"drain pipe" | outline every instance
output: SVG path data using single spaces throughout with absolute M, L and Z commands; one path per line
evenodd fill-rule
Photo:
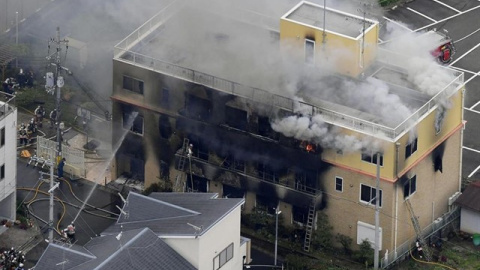
M 463 127 L 461 129 L 460 147 L 460 151 L 459 174 L 459 180 L 458 189 L 459 193 L 461 191 L 462 183 L 462 171 L 463 161 L 462 163 L 463 157 L 463 140 L 464 130 L 466 126 L 466 122 L 464 120 L 464 104 L 465 90 L 465 86 L 462 90 L 461 94 L 462 96 L 462 105 L 461 119 Z
M 398 183 L 395 183 L 395 215 L 394 234 L 394 258 L 397 259 L 397 246 L 398 226 Z M 399 155 L 399 151 L 400 143 L 396 141 L 395 146 L 396 155 L 395 168 L 395 178 L 396 176 L 398 182 L 398 169 Z

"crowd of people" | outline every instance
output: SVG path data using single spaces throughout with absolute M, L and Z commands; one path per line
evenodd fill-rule
M 13 247 L 9 250 L 5 250 L 1 255 L 0 260 L 0 264 L 1 268 L 0 269 L 17 270 L 25 270 L 24 265 L 25 261 L 25 257 L 22 251 L 18 251 Z
M 46 115 L 46 110 L 41 104 L 34 110 L 34 117 L 30 119 L 29 124 L 21 123 L 18 131 L 19 143 L 20 146 L 26 146 L 32 142 L 34 136 L 37 132 L 38 129 L 43 127 L 43 121 Z M 55 108 L 49 114 L 50 128 L 56 127 L 56 121 L 57 113 Z
M 33 87 L 34 79 L 34 75 L 33 71 L 30 70 L 26 75 L 23 70 L 24 69 L 20 69 L 20 70 L 16 77 L 9 77 L 3 82 L 2 83 L 2 90 L 6 93 L 10 94 L 14 94 L 17 89 L 20 88 L 29 87 Z

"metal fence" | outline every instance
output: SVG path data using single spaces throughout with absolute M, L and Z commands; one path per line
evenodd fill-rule
M 74 177 L 83 178 L 86 176 L 85 163 L 84 151 L 76 149 L 62 143 L 62 157 L 66 159 L 65 172 L 69 173 Z M 56 151 L 58 145 L 57 142 L 46 138 L 42 136 L 37 136 L 37 146 L 36 153 L 37 157 L 43 160 L 47 160 L 54 161 L 56 165 L 57 149 Z
M 427 239 L 434 235 L 434 234 L 450 225 L 460 217 L 460 208 L 457 207 L 450 211 L 446 213 L 422 230 L 422 233 L 425 237 Z M 395 263 L 407 258 L 409 254 L 411 249 L 415 246 L 414 244 L 417 238 L 416 236 L 413 236 L 398 247 L 397 246 L 396 252 L 392 252 L 388 253 L 382 258 L 381 262 L 381 268 L 388 268 Z

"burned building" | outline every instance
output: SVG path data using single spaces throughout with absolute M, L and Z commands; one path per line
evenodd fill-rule
M 257 10 L 238 6 L 228 1 L 176 1 L 172 2 L 116 46 L 113 67 L 113 99 L 114 142 L 119 142 L 123 130 L 129 130 L 117 153 L 111 170 L 113 178 L 124 175 L 142 182 L 147 186 L 156 183 L 169 183 L 174 191 L 197 192 L 215 192 L 227 197 L 245 197 L 244 211 L 262 210 L 273 213 L 275 208 L 281 210 L 287 224 L 301 224 L 306 230 L 305 247 L 308 251 L 317 211 L 323 211 L 327 214 L 335 232 L 352 237 L 358 244 L 364 239 L 373 240 L 376 171 L 379 164 L 381 223 L 381 251 L 395 257 L 408 250 L 408 243 L 416 238 L 415 231 L 410 221 L 409 204 L 414 210 L 421 228 L 426 229 L 438 218 L 448 211 L 448 198 L 459 190 L 463 118 L 462 111 L 464 91 L 463 73 L 430 63 L 421 65 L 426 59 L 412 55 L 412 60 L 404 61 L 408 57 L 378 44 L 379 22 L 308 2 L 302 2 L 277 14 L 260 4 Z

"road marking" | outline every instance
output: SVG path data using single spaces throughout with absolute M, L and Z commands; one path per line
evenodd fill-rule
M 427 16 L 426 15 L 419 12 L 409 7 L 407 7 L 407 10 L 410 10 L 412 12 L 416 13 L 416 14 L 421 16 L 434 22 L 435 23 L 437 23 L 437 21 Z
M 384 16 L 383 17 L 384 19 L 397 25 L 401 27 L 410 31 L 410 32 L 413 31 L 413 30 L 402 24 L 394 20 L 388 18 Z
M 474 104 L 474 105 L 469 108 L 469 110 L 473 110 L 473 108 L 477 106 L 480 102 L 479 100 L 478 102 Z
M 464 146 L 461 148 L 475 152 L 480 153 L 480 151 L 475 149 L 470 148 L 465 146 Z
M 463 109 L 469 111 L 470 111 L 474 113 L 480 114 L 480 112 L 472 109 L 466 108 Z
M 462 12 L 442 2 L 437 0 L 433 0 L 433 1 L 446 7 L 449 8 L 454 11 L 459 13 L 463 13 Z
M 458 58 L 457 58 L 452 62 L 448 65 L 450 66 L 454 64 L 460 60 L 468 54 L 480 46 L 480 43 L 479 43 L 473 47 L 468 51 L 464 54 Z
M 480 168 L 480 164 L 473 172 L 469 174 L 467 178 L 469 178 L 475 174 Z
M 480 31 L 480 28 L 467 35 L 453 42 L 457 43 L 469 37 L 479 31 Z
M 475 74 L 466 81 L 463 83 L 466 84 L 468 83 L 476 77 L 480 75 L 480 72 L 479 72 Z
M 451 19 L 469 12 L 474 10 L 480 8 L 480 5 L 479 5 L 472 8 L 462 12 L 463 13 L 456 14 L 449 17 L 447 17 L 441 20 L 436 23 L 433 23 L 419 28 L 413 31 L 417 32 L 428 28 L 435 25 L 439 22 L 443 22 Z M 478 0 L 479 1 L 480 3 L 480 0 Z

